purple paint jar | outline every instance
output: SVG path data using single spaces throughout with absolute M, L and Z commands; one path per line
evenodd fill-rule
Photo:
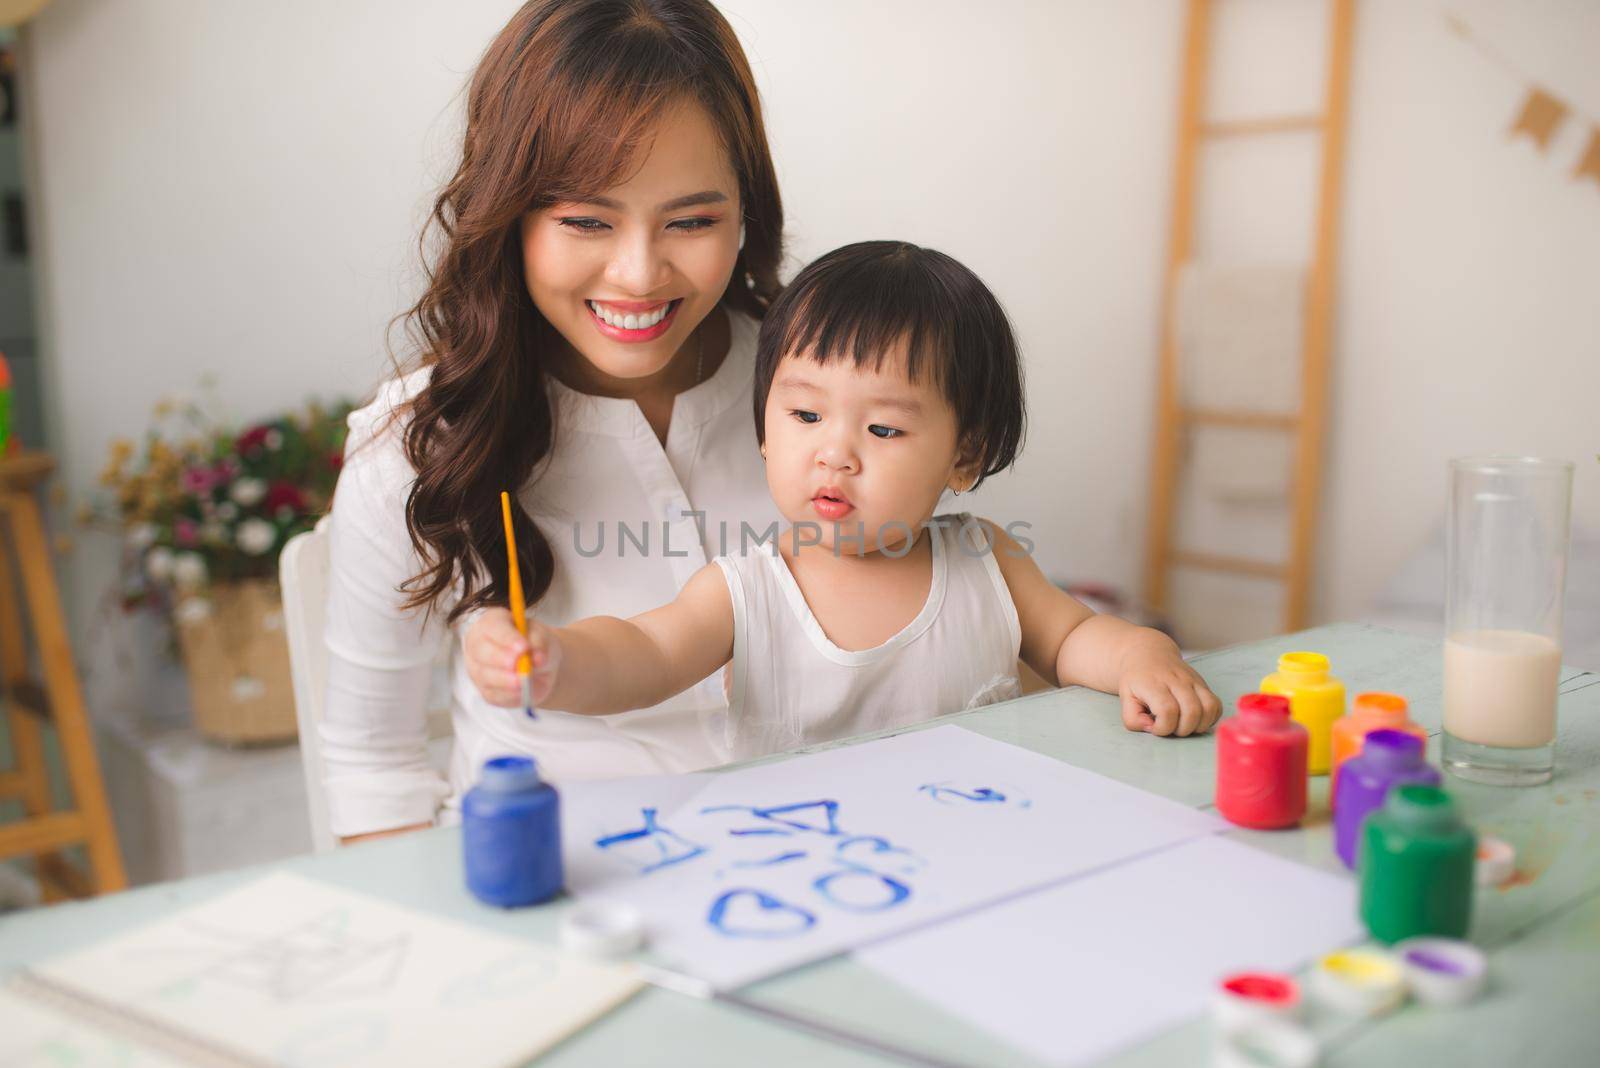
M 1339 769 L 1334 811 L 1334 828 L 1336 851 L 1347 868 L 1355 869 L 1362 821 L 1370 812 L 1381 807 L 1390 789 L 1396 785 L 1409 784 L 1440 785 L 1440 773 L 1423 759 L 1423 744 L 1417 737 L 1400 730 L 1382 729 L 1368 733 L 1361 753 L 1343 763 Z

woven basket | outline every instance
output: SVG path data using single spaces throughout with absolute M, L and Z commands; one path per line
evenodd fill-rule
M 210 587 L 203 596 L 187 598 L 178 608 L 176 618 L 180 645 L 191 694 L 195 725 L 206 738 L 232 746 L 289 742 L 298 736 L 290 668 L 279 587 L 271 580 L 249 580 Z

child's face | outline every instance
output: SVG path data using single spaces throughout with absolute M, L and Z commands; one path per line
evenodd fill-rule
M 932 380 L 912 382 L 905 375 L 903 346 L 877 371 L 852 366 L 847 358 L 820 365 L 808 357 L 788 355 L 778 365 L 766 403 L 764 450 L 769 491 L 789 524 L 809 523 L 821 528 L 820 544 L 845 556 L 887 550 L 894 552 L 932 515 L 945 488 L 963 489 L 971 480 L 958 470 L 958 437 L 955 413 Z

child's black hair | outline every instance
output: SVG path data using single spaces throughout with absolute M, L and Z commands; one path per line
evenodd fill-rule
M 908 376 L 915 382 L 928 373 L 956 414 L 961 463 L 977 470 L 976 484 L 1010 466 L 1021 449 L 1026 419 L 1022 372 L 1017 344 L 1007 315 L 993 294 L 971 270 L 941 252 L 898 241 L 867 241 L 840 247 L 809 264 L 774 300 L 764 318 L 758 339 L 753 398 L 758 440 L 764 441 L 765 404 L 779 363 L 785 355 L 804 354 L 823 364 L 844 357 L 858 367 L 880 368 L 902 339 L 906 344 Z

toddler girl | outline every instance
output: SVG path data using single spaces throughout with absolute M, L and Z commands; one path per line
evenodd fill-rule
M 760 331 L 753 393 L 757 431 L 773 501 L 790 525 L 782 532 L 740 530 L 740 544 L 693 576 L 674 602 L 627 620 L 597 616 L 556 629 L 531 621 L 525 645 L 503 609 L 484 614 L 465 639 L 469 673 L 488 701 L 511 708 L 521 704 L 514 661 L 531 650 L 534 701 L 542 708 L 595 716 L 651 706 L 727 667 L 728 717 L 713 733 L 730 757 L 741 758 L 910 723 L 1017 695 L 1017 658 L 1059 685 L 1081 684 L 1120 695 L 1127 729 L 1183 735 L 1208 729 L 1220 715 L 1220 702 L 1164 634 L 1094 612 L 1049 582 L 1015 536 L 967 513 L 934 515 L 944 491 L 966 492 L 1013 463 L 1022 439 L 1024 408 L 1020 363 L 1013 333 L 1000 303 L 973 273 L 945 254 L 900 242 L 877 241 L 844 246 L 809 265 L 773 302 Z

